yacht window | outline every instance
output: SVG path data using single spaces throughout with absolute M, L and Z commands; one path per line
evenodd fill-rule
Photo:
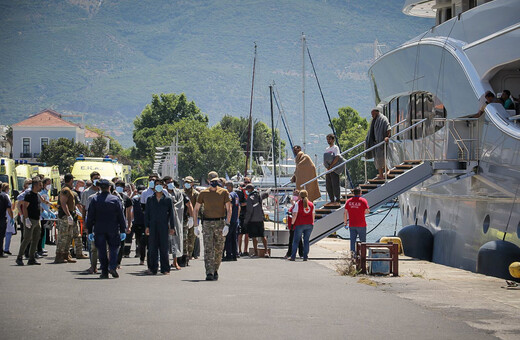
M 436 215 L 436 219 L 435 221 L 436 227 L 439 227 L 441 219 L 441 214 L 439 210 Z
M 417 208 L 416 207 L 414 208 L 413 217 L 414 221 L 418 220 L 417 219 Z
M 483 223 L 483 231 L 485 235 L 488 231 L 490 226 L 490 217 L 491 216 L 487 215 L 486 216 Z
M 410 213 L 410 208 L 408 205 L 407 208 L 406 214 L 409 219 Z
M 426 226 L 427 218 L 427 210 L 425 210 L 423 216 L 423 222 Z

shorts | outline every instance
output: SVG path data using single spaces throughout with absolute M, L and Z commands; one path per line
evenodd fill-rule
M 248 232 L 250 238 L 260 237 L 264 237 L 264 221 L 260 221 L 258 222 L 250 222 L 247 224 L 247 228 Z
M 239 218 L 238 235 L 248 234 L 248 230 L 246 224 L 245 226 L 244 218 Z

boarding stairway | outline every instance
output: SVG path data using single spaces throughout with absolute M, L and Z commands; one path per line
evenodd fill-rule
M 434 175 L 434 167 L 432 162 L 419 160 L 407 160 L 390 170 L 385 179 L 372 179 L 361 185 L 362 195 L 367 201 L 371 210 L 375 210 L 380 206 L 392 200 L 401 194 L 421 183 Z M 319 209 L 316 209 L 316 215 L 314 227 L 310 239 L 310 243 L 313 244 L 335 232 L 344 226 L 344 205 L 347 199 L 355 195 L 351 194 L 343 194 L 341 200 L 341 206 L 328 204 Z

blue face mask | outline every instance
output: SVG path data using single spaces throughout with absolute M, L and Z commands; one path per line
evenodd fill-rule
M 186 182 L 185 184 L 184 182 L 184 186 L 186 189 L 190 189 L 191 188 L 191 184 Z
M 169 190 L 173 190 L 174 188 L 174 184 L 173 183 L 169 183 L 167 186 L 167 187 Z
M 119 186 L 115 188 L 115 191 L 119 193 L 123 193 L 124 189 L 123 187 L 119 187 Z
M 148 187 L 153 189 L 155 184 L 155 182 L 153 181 L 149 181 L 149 183 Z
M 159 184 L 155 186 L 155 191 L 158 192 L 162 192 L 163 190 L 163 186 Z
M 97 186 L 97 182 L 98 184 L 99 179 L 94 179 L 93 181 L 93 185 L 96 186 Z
M 216 187 L 218 186 L 218 182 L 216 181 L 211 181 L 210 183 L 211 187 L 215 188 Z

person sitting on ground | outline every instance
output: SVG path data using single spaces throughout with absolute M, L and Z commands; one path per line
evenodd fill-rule
M 290 261 L 295 261 L 296 253 L 299 242 L 303 233 L 303 261 L 308 261 L 309 245 L 310 236 L 312 232 L 315 219 L 315 211 L 313 203 L 308 200 L 308 194 L 306 190 L 301 190 L 299 194 L 300 200 L 296 202 L 292 214 L 292 222 L 295 228 Z
M 356 240 L 359 235 L 360 242 L 366 242 L 366 225 L 365 214 L 368 214 L 370 212 L 368 203 L 365 198 L 361 197 L 361 191 L 360 187 L 357 187 L 353 190 L 354 196 L 346 201 L 345 206 L 344 219 L 344 223 L 346 228 L 350 228 L 350 248 L 353 253 L 355 250 Z
M 387 117 L 382 114 L 379 107 L 376 107 L 371 110 L 372 119 L 371 124 L 366 137 L 365 145 L 366 149 L 370 148 L 382 142 L 388 143 L 391 132 L 391 128 Z M 378 171 L 377 179 L 384 179 L 384 174 L 388 169 L 385 157 L 385 144 L 383 144 L 365 154 L 366 159 L 373 158 L 375 167 Z

